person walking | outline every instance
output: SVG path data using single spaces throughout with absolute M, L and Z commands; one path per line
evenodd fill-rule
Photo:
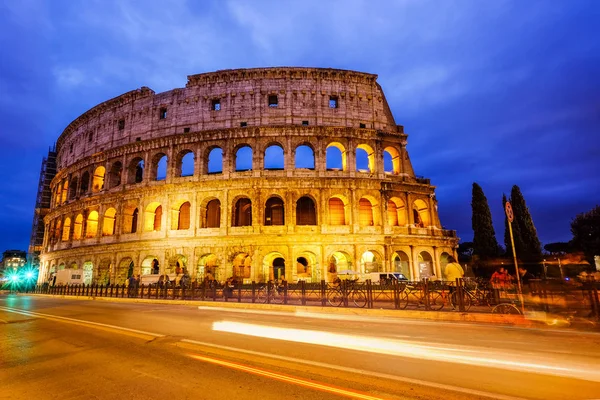
M 462 279 L 465 273 L 462 267 L 456 260 L 454 257 L 450 256 L 448 259 L 448 263 L 444 269 L 444 273 L 446 280 L 450 285 L 454 285 L 457 279 Z

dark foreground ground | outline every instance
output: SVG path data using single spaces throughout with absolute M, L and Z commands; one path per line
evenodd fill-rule
M 509 399 L 600 399 L 600 335 L 596 333 L 546 329 L 542 330 L 472 324 L 301 313 L 296 315 L 269 311 L 241 311 L 221 309 L 201 309 L 189 306 L 63 299 L 34 296 L 2 295 L 0 299 L 0 399 L 278 399 L 360 398 L 365 399 L 467 399 L 486 398 Z

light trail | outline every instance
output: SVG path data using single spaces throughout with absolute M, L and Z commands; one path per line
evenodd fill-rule
M 262 369 L 241 364 L 204 356 L 189 354 L 191 358 L 198 360 L 234 369 L 269 378 L 288 383 L 326 392 L 353 398 L 367 400 L 385 400 L 382 398 L 369 395 L 364 393 L 307 380 Z
M 489 349 L 458 347 L 440 347 L 418 344 L 413 342 L 334 333 L 322 331 L 275 327 L 260 325 L 227 321 L 213 322 L 213 330 L 257 337 L 317 345 L 412 358 L 464 364 L 561 376 L 600 382 L 600 373 L 595 366 L 569 366 L 553 364 L 550 360 L 541 360 L 546 363 L 526 361 L 521 354 L 505 350 L 493 352 Z M 480 355 L 483 351 L 487 352 L 487 357 Z

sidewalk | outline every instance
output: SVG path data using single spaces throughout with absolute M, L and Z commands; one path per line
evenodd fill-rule
M 337 316 L 338 317 L 379 318 L 400 320 L 404 319 L 415 320 L 472 323 L 527 327 L 553 327 L 562 328 L 569 327 L 577 329 L 593 330 L 598 329 L 598 325 L 587 321 L 583 323 L 573 323 L 560 317 L 538 312 L 521 315 L 502 315 L 487 313 L 463 313 L 456 311 L 433 311 L 378 309 L 331 307 L 309 306 L 251 303 L 226 302 L 222 301 L 178 300 L 127 298 L 37 294 L 26 294 L 32 296 L 78 300 L 87 300 L 104 301 L 116 303 L 137 303 L 160 304 L 195 306 L 202 309 L 227 310 L 250 313 L 257 312 L 272 312 L 278 315 L 298 316 L 324 318 Z

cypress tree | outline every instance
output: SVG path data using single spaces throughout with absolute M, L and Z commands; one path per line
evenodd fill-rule
M 538 237 L 536 228 L 533 223 L 531 215 L 519 187 L 515 184 L 511 191 L 511 202 L 514 214 L 513 232 L 515 225 L 518 225 L 521 238 L 520 240 L 523 244 L 523 248 L 519 254 L 519 248 L 517 245 L 517 253 L 518 257 L 526 261 L 538 261 L 542 259 L 541 250 L 541 244 Z
M 482 189 L 477 183 L 473 183 L 472 194 L 472 228 L 474 233 L 473 244 L 474 254 L 478 256 L 483 260 L 496 257 L 498 256 L 498 244 L 492 222 L 492 219 L 488 201 Z

